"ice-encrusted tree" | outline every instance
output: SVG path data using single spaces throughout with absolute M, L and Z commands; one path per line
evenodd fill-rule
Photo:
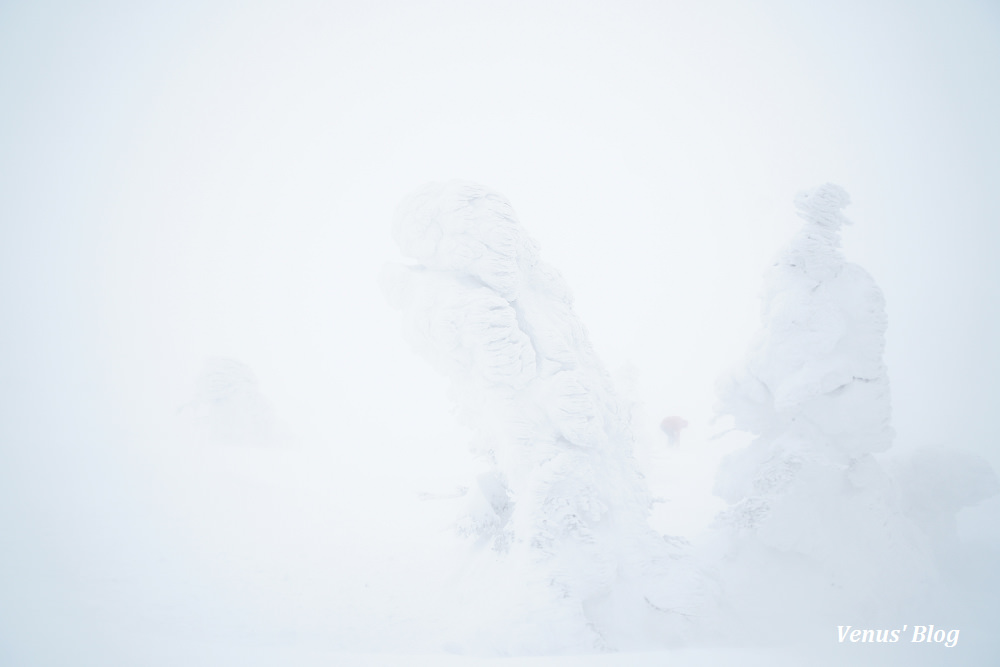
M 502 555 L 511 577 L 500 586 L 521 587 L 525 576 L 543 599 L 524 604 L 522 633 L 513 630 L 509 651 L 570 650 L 644 644 L 654 635 L 673 640 L 694 597 L 670 579 L 695 581 L 678 573 L 683 566 L 678 551 L 647 526 L 650 498 L 632 455 L 633 437 L 610 380 L 573 309 L 571 294 L 559 273 L 539 258 L 538 249 L 503 196 L 473 183 L 457 181 L 429 185 L 401 205 L 392 230 L 398 247 L 414 263 L 389 265 L 384 282 L 391 302 L 403 311 L 406 335 L 413 347 L 451 380 L 451 397 L 457 405 L 460 419 L 476 432 L 475 452 L 488 463 L 471 495 L 472 507 L 460 527 Z
M 850 610 L 853 619 L 885 617 L 913 598 L 930 575 L 926 548 L 914 527 L 902 516 L 893 484 L 873 455 L 891 446 L 889 381 L 882 357 L 887 320 L 883 295 L 869 274 L 859 266 L 846 262 L 840 247 L 841 227 L 848 223 L 841 210 L 850 202 L 845 190 L 828 183 L 798 195 L 794 203 L 805 224 L 765 275 L 760 329 L 741 368 L 719 382 L 720 413 L 733 416 L 736 427 L 757 436 L 748 447 L 729 456 L 720 468 L 715 491 L 732 505 L 719 518 L 719 529 L 726 537 L 729 596 L 749 602 L 769 589 L 769 595 L 786 595 L 789 604 L 802 600 L 805 609 L 825 609 L 832 615 Z

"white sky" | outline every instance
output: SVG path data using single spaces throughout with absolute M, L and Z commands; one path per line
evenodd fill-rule
M 889 302 L 888 358 L 900 444 L 952 443 L 994 455 L 1000 273 L 994 261 L 1000 234 L 1000 10 L 991 2 L 616 2 L 391 2 L 7 3 L 0 8 L 0 345 L 2 456 L 11 479 L 47 460 L 38 451 L 84 463 L 109 432 L 134 442 L 190 396 L 192 380 L 207 355 L 230 355 L 249 363 L 291 429 L 379 450 L 454 432 L 443 380 L 409 351 L 376 282 L 383 263 L 397 257 L 388 229 L 396 202 L 428 180 L 460 178 L 482 182 L 507 195 L 549 262 L 561 270 L 576 295 L 578 312 L 610 369 L 633 363 L 651 415 L 682 414 L 702 427 L 710 414 L 712 383 L 727 364 L 739 358 L 756 326 L 759 275 L 798 225 L 790 201 L 797 190 L 833 180 L 852 194 L 844 249 L 879 281 Z

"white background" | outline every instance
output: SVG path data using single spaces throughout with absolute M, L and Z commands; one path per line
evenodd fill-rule
M 679 414 L 703 437 L 712 432 L 713 381 L 744 350 L 757 325 L 759 276 L 798 225 L 790 202 L 798 190 L 832 180 L 852 194 L 844 251 L 873 275 L 887 297 L 890 326 L 886 348 L 899 448 L 941 443 L 979 451 L 998 467 L 996 405 L 1000 224 L 1000 13 L 993 2 L 556 2 L 8 3 L 0 7 L 0 507 L 3 557 L 12 568 L 49 561 L 75 577 L 68 543 L 103 557 L 140 519 L 142 453 L 187 399 L 205 357 L 232 356 L 252 366 L 276 413 L 296 437 L 325 446 L 363 482 L 464 454 L 442 380 L 409 350 L 377 284 L 380 270 L 397 255 L 388 230 L 397 201 L 427 181 L 460 178 L 481 182 L 507 195 L 546 259 L 564 274 L 597 350 L 610 369 L 632 366 L 650 418 Z M 980 539 L 996 541 L 995 522 L 971 518 Z

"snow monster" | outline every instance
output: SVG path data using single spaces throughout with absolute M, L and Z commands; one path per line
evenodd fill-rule
M 404 313 L 404 331 L 414 349 L 451 380 L 451 393 L 460 419 L 478 435 L 472 450 L 485 464 L 458 528 L 494 559 L 508 597 L 501 603 L 516 629 L 498 640 L 499 653 L 543 653 L 649 647 L 679 642 L 689 630 L 702 585 L 679 544 L 654 532 L 646 523 L 651 499 L 631 453 L 634 439 L 611 382 L 574 311 L 571 293 L 559 273 L 540 258 L 538 248 L 523 228 L 506 198 L 478 184 L 456 181 L 429 185 L 401 204 L 393 228 L 394 239 L 410 263 L 389 265 L 383 282 L 390 301 Z

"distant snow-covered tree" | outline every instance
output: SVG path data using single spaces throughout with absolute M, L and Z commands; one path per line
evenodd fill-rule
M 682 555 L 647 526 L 650 497 L 634 462 L 628 419 L 576 313 L 569 289 L 557 271 L 540 259 L 538 248 L 521 225 L 507 199 L 479 185 L 458 181 L 431 185 L 403 202 L 393 228 L 396 243 L 413 264 L 389 266 L 384 283 L 391 302 L 403 311 L 406 335 L 415 349 L 452 380 L 451 393 L 461 420 L 477 432 L 476 452 L 486 463 L 462 529 L 503 555 L 504 562 L 524 564 L 524 574 L 509 570 L 503 588 L 523 586 L 522 575 L 545 593 L 546 602 L 521 611 L 525 626 L 534 625 L 535 638 L 513 638 L 514 650 L 536 651 L 606 647 L 676 638 L 676 627 L 687 622 L 682 613 L 694 597 L 667 580 L 694 581 L 694 576 L 680 577 Z
M 249 366 L 238 360 L 222 357 L 212 357 L 206 361 L 195 382 L 195 397 L 179 409 L 179 417 L 197 439 L 218 444 L 247 445 L 273 445 L 278 443 L 279 435 L 271 406 L 259 390 L 257 378 Z
M 943 568 L 952 569 L 961 568 L 961 559 L 955 556 L 961 549 L 957 527 L 957 519 L 960 512 L 1000 493 L 1000 480 L 988 461 L 974 453 L 955 446 L 922 446 L 911 451 L 898 453 L 887 461 L 887 468 L 899 490 L 902 509 L 927 535 Z
M 760 329 L 742 366 L 719 383 L 720 412 L 733 416 L 736 426 L 757 436 L 750 446 L 724 460 L 717 477 L 716 492 L 732 506 L 721 515 L 718 526 L 728 537 L 729 586 L 734 597 L 754 598 L 762 589 L 785 590 L 789 600 L 805 601 L 807 609 L 870 615 L 891 614 L 895 606 L 913 598 L 930 576 L 926 547 L 912 524 L 901 513 L 894 486 L 873 454 L 891 447 L 889 380 L 882 358 L 887 323 L 883 295 L 869 274 L 857 265 L 846 262 L 840 247 L 841 227 L 848 223 L 841 210 L 850 202 L 846 191 L 830 183 L 798 195 L 795 204 L 804 226 L 765 275 Z

